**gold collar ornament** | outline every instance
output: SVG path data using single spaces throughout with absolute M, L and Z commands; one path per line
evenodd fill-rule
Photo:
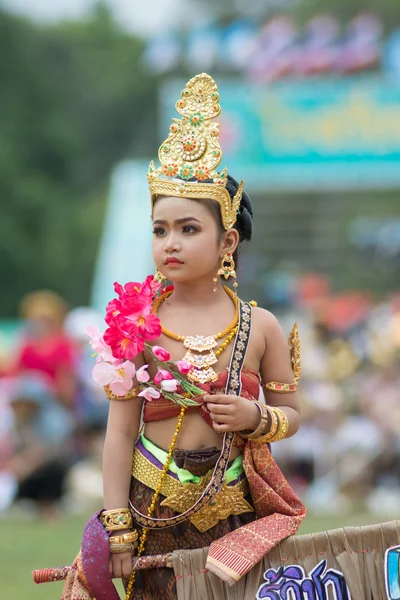
M 183 118 L 173 118 L 168 137 L 160 146 L 158 154 L 162 166 L 155 168 L 153 160 L 150 164 L 147 175 L 151 194 L 152 208 L 158 195 L 202 199 L 211 199 L 219 202 L 223 225 L 226 230 L 230 229 L 235 225 L 243 191 L 243 181 L 241 181 L 235 197 L 231 198 L 226 188 L 228 176 L 226 167 L 220 173 L 215 170 L 221 161 L 222 155 L 219 139 L 219 124 L 209 121 L 218 116 L 221 110 L 217 85 L 210 75 L 202 73 L 190 79 L 176 104 L 176 110 Z M 200 183 L 206 180 L 212 180 L 212 183 Z M 198 181 L 187 181 L 193 177 Z
M 204 384 L 210 382 L 214 382 L 218 380 L 218 375 L 211 366 L 218 362 L 218 357 L 237 333 L 239 317 L 239 302 L 237 297 L 228 287 L 224 286 L 225 292 L 230 296 L 234 303 L 235 307 L 235 315 L 233 320 L 227 328 L 213 336 L 205 336 L 201 335 L 189 336 L 182 336 L 171 331 L 162 326 L 162 333 L 172 339 L 182 342 L 187 351 L 183 359 L 193 365 L 194 368 L 188 373 L 188 379 L 193 383 L 199 383 Z M 153 305 L 153 313 L 157 314 L 159 306 L 174 292 L 170 291 L 165 293 L 156 300 Z M 225 337 L 227 338 L 215 352 L 214 349 L 218 344 L 216 341 Z

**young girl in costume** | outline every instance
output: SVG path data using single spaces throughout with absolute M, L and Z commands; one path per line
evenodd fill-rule
M 151 164 L 148 172 L 153 226 L 153 255 L 159 280 L 168 279 L 174 286 L 155 301 L 153 309 L 162 324 L 162 335 L 153 343 L 165 349 L 174 361 L 184 361 L 194 367 L 187 374 L 188 379 L 205 392 L 196 406 L 182 407 L 163 396 L 152 398 L 140 384 L 145 370 L 153 380 L 157 370 L 150 353 L 146 350 L 134 359 L 138 380 L 124 399 L 109 393 L 110 407 L 104 453 L 104 508 L 100 520 L 110 537 L 110 571 L 114 577 L 123 577 L 127 588 L 127 598 L 149 600 L 177 598 L 174 572 L 167 568 L 139 570 L 132 575 L 132 548 L 142 556 L 165 554 L 177 549 L 192 549 L 210 546 L 206 568 L 231 585 L 248 572 L 269 550 L 286 537 L 296 532 L 305 513 L 304 507 L 291 489 L 271 456 L 270 444 L 295 434 L 299 427 L 299 403 L 296 391 L 300 372 L 297 331 L 293 330 L 289 345 L 275 317 L 267 311 L 239 299 L 225 283 L 236 279 L 235 267 L 241 242 L 252 238 L 253 212 L 249 197 L 225 169 L 220 172 L 215 170 L 221 160 L 218 125 L 211 119 L 220 113 L 218 90 L 214 80 L 202 73 L 189 81 L 176 107 L 182 118 L 173 120 L 168 138 L 159 148 L 160 168 Z M 266 404 L 258 400 L 262 385 Z M 141 418 L 145 427 L 140 432 Z

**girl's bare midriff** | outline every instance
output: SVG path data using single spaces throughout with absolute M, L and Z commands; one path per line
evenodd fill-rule
M 223 437 L 214 431 L 205 421 L 198 412 L 190 412 L 185 415 L 181 431 L 178 438 L 177 447 L 182 449 L 191 450 L 196 450 L 207 447 L 216 447 L 221 448 Z M 147 438 L 160 447 L 168 452 L 172 437 L 175 431 L 177 422 L 177 416 L 160 421 L 155 421 L 147 423 L 145 427 L 145 434 Z M 232 448 L 231 453 L 231 458 L 236 458 L 241 452 L 236 448 Z
M 198 412 L 186 412 L 176 447 L 187 450 L 197 450 L 208 447 L 222 447 L 223 436 L 212 429 Z M 158 421 L 153 421 L 145 424 L 145 436 L 158 446 L 168 451 L 172 437 L 175 432 L 178 416 Z M 263 345 L 263 339 L 260 331 L 252 331 L 246 363 L 246 367 L 258 372 L 260 360 L 259 356 Z M 171 355 L 173 361 L 182 359 L 184 350 L 183 345 L 162 335 L 159 342 Z M 217 373 L 228 368 L 231 356 L 232 346 L 230 346 L 214 367 Z M 234 313 L 233 308 L 228 305 L 228 315 L 216 325 L 215 329 L 223 329 L 223 325 Z M 149 373 L 153 378 L 157 370 L 148 358 L 144 357 L 149 364 Z M 241 452 L 233 446 L 230 454 L 232 459 L 236 458 Z

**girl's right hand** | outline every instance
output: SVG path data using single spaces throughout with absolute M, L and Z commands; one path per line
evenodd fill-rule
M 110 558 L 109 567 L 110 573 L 113 578 L 122 578 L 129 579 L 130 575 L 132 571 L 132 552 L 125 552 L 123 553 L 115 553 L 111 554 Z

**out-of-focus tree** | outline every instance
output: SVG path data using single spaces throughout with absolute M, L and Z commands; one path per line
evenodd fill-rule
M 23 19 L 0 11 L 0 213 L 0 277 L 2 289 L 0 304 L 0 316 L 14 316 L 19 297 L 29 290 L 40 287 L 51 287 L 64 295 L 74 305 L 88 302 L 92 273 L 104 211 L 109 174 L 115 163 L 126 155 L 146 155 L 154 148 L 156 100 L 154 92 L 154 82 L 141 66 L 142 42 L 116 26 L 107 9 L 100 3 L 89 20 L 62 24 L 56 27 L 38 27 Z

